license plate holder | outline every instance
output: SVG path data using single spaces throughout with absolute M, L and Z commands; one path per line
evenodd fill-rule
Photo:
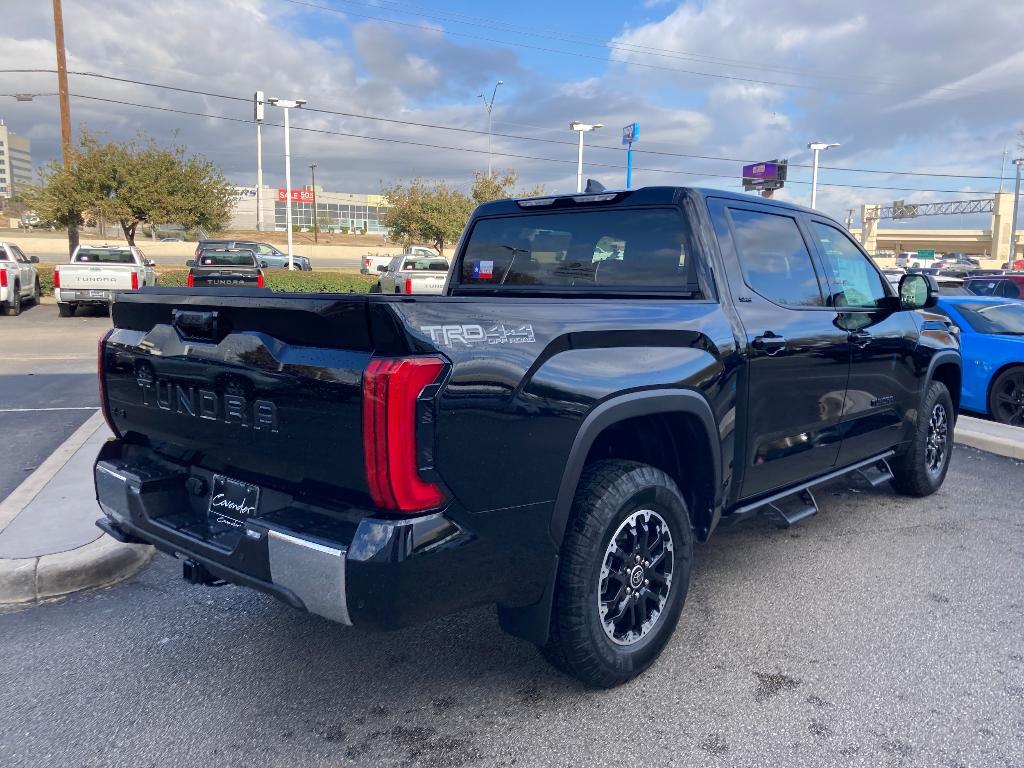
M 235 528 L 244 528 L 245 521 L 257 511 L 259 500 L 260 490 L 258 486 L 221 475 L 214 475 L 208 507 L 208 518 L 211 524 L 224 525 Z
M 107 298 L 107 291 L 101 290 L 90 290 L 88 295 L 92 298 Z

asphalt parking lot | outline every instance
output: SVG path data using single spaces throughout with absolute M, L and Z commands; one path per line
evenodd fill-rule
M 501 634 L 491 609 L 482 608 L 388 635 L 363 634 L 293 610 L 264 595 L 231 586 L 213 589 L 183 584 L 178 563 L 161 554 L 137 577 L 119 586 L 0 615 L 1 765 L 274 765 L 498 766 L 573 765 L 846 766 L 1020 766 L 1024 761 L 1024 527 L 1020 514 L 1024 475 L 1018 462 L 958 446 L 945 487 L 931 499 L 913 500 L 843 482 L 819 492 L 824 512 L 794 529 L 779 531 L 759 522 L 724 532 L 700 549 L 684 618 L 661 660 L 638 680 L 612 691 L 592 692 L 549 668 L 529 644 Z

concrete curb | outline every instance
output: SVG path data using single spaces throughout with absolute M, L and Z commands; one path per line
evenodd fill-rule
M 954 434 L 955 442 L 1009 458 L 1024 460 L 1024 428 L 1009 426 L 962 415 L 958 418 Z
M 152 557 L 154 550 L 150 546 L 124 544 L 103 533 L 98 539 L 75 549 L 36 557 L 14 559 L 0 557 L 0 605 L 29 604 L 87 589 L 111 585 L 133 575 Z M 97 411 L 62 444 L 0 504 L 0 531 L 13 521 L 68 462 L 71 458 L 103 424 L 102 414 Z

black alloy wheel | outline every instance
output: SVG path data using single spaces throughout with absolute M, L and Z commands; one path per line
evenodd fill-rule
M 930 476 L 938 477 L 945 467 L 948 447 L 949 425 L 949 416 L 943 403 L 937 402 L 932 409 L 929 420 L 925 452 L 925 466 Z
M 990 410 L 994 419 L 1002 423 L 1017 426 L 1024 426 L 1024 366 L 1018 366 L 1003 372 L 993 384 L 990 394 Z

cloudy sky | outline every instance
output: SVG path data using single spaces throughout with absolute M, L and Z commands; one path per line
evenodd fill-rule
M 932 0 L 864 0 L 842 3 L 807 0 L 679 0 L 485 3 L 464 0 L 63 0 L 69 69 L 206 92 L 195 94 L 78 75 L 70 78 L 72 122 L 113 139 L 129 138 L 141 131 L 214 159 L 235 184 L 255 183 L 255 136 L 249 100 L 256 89 L 284 98 L 306 98 L 310 109 L 292 115 L 293 184 L 308 182 L 308 163 L 317 162 L 317 183 L 333 191 L 378 192 L 382 183 L 416 176 L 443 178 L 466 189 L 474 171 L 487 168 L 486 114 L 478 95 L 502 79 L 493 110 L 494 168 L 515 167 L 526 182 L 553 192 L 574 190 L 576 149 L 568 121 L 600 122 L 609 127 L 588 136 L 586 175 L 614 188 L 624 185 L 625 154 L 620 145 L 621 126 L 639 120 L 642 134 L 634 155 L 634 185 L 691 184 L 736 189 L 742 163 L 788 157 L 791 183 L 778 196 L 804 203 L 809 200 L 809 139 L 841 143 L 824 155 L 818 206 L 840 219 L 864 202 L 955 200 L 997 190 L 1004 147 L 1019 155 L 1017 132 L 1024 126 L 1024 20 L 1020 0 L 937 3 Z M 0 32 L 0 69 L 54 69 L 53 29 L 49 3 L 21 3 Z M 43 94 L 29 104 L 0 96 L 0 115 L 14 131 L 30 136 L 37 165 L 60 155 L 57 98 Z M 0 73 L 0 94 L 56 91 L 53 73 Z M 266 183 L 283 186 L 283 131 L 274 125 L 264 130 Z M 986 216 L 971 220 L 921 220 L 913 225 L 988 226 Z M 267 122 L 280 123 L 280 111 L 268 109 Z

